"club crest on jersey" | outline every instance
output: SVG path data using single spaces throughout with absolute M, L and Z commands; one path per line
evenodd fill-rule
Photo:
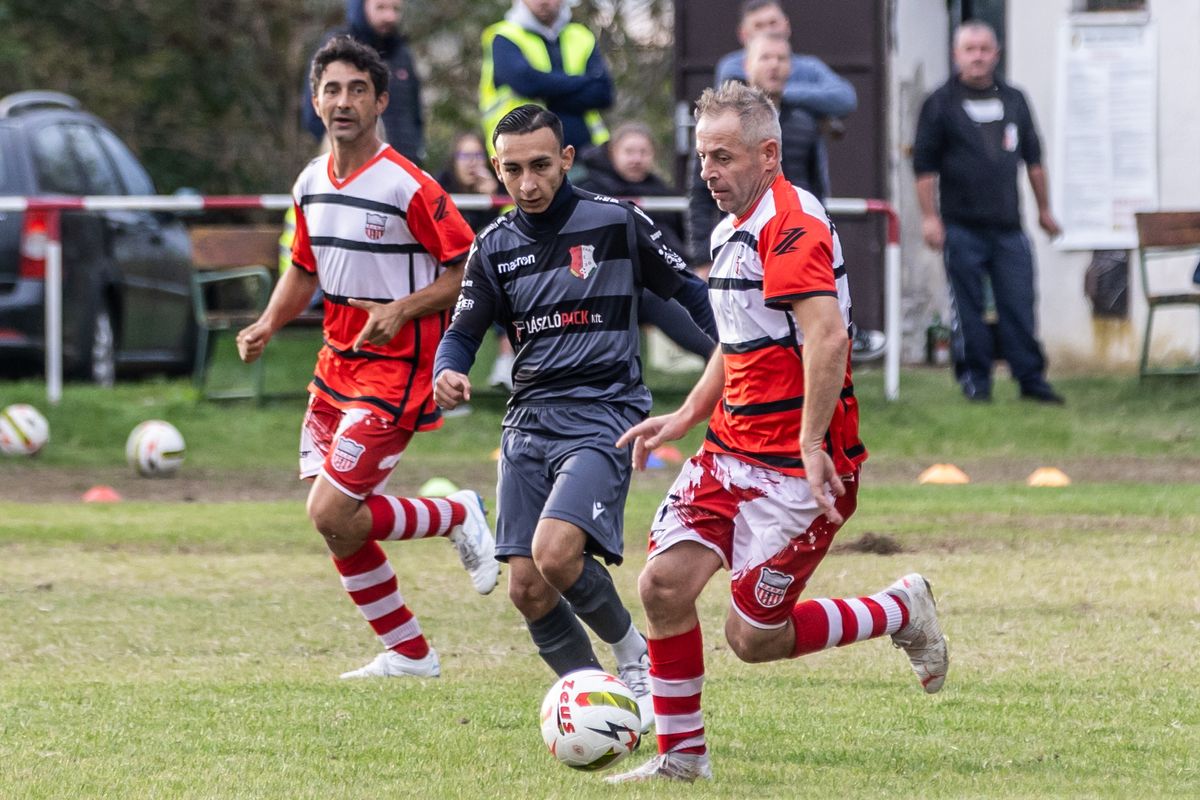
M 772 608 L 781 604 L 785 598 L 786 592 L 794 580 L 794 576 L 774 571 L 765 567 L 761 570 L 759 579 L 754 590 L 755 598 L 763 608 Z
M 351 470 L 357 465 L 365 447 L 350 438 L 341 437 L 329 459 L 333 469 L 339 472 L 347 472 Z
M 386 215 L 366 212 L 365 233 L 369 240 L 380 240 L 384 235 L 386 223 Z
M 595 245 L 578 245 L 570 248 L 570 270 L 572 274 L 585 281 L 598 266 L 594 258 Z

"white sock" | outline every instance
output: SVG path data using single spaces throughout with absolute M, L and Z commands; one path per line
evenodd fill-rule
M 610 645 L 618 665 L 636 663 L 647 650 L 646 640 L 631 622 L 628 632 L 620 640 Z

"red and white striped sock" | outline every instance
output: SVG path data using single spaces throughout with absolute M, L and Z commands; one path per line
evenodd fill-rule
M 372 516 L 372 525 L 369 537 L 374 540 L 407 540 L 447 535 L 450 530 L 464 521 L 467 513 L 465 507 L 460 503 L 443 498 L 405 498 L 383 495 L 371 495 L 366 498 L 365 503 Z
M 894 633 L 908 623 L 908 597 L 884 591 L 868 597 L 840 599 L 812 599 L 797 603 L 790 614 L 795 630 L 795 641 L 791 658 L 830 648 Z
M 356 553 L 346 559 L 332 558 L 341 578 L 342 584 L 385 647 L 409 658 L 418 659 L 425 657 L 430 648 L 413 613 L 407 608 L 399 591 L 396 577 L 382 548 L 375 541 L 369 541 Z
M 663 639 L 648 639 L 650 663 L 650 679 L 655 714 L 658 749 L 660 753 L 675 752 L 691 754 L 704 754 L 706 749 L 701 699 L 704 676 L 703 642 L 700 628 L 698 624 L 694 629 L 683 634 Z

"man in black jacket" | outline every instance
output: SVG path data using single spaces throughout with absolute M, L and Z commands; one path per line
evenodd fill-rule
M 955 33 L 953 54 L 957 73 L 927 98 L 920 114 L 914 145 L 913 161 L 917 192 L 923 218 L 922 231 L 927 246 L 943 252 L 953 307 L 952 348 L 957 378 L 968 401 L 990 401 L 992 393 L 993 339 L 985 319 L 984 277 L 990 278 L 998 320 L 998 343 L 1023 398 L 1052 405 L 1064 402 L 1045 379 L 1045 359 L 1035 333 L 1033 260 L 1030 244 L 1021 227 L 1018 168 L 1023 161 L 1037 203 L 1039 226 L 1052 238 L 1061 232 L 1049 206 L 1046 175 L 1041 162 L 1041 148 L 1031 111 L 1023 94 L 994 77 L 1000 53 L 994 30 L 982 22 L 966 22 Z
M 346 24 L 323 35 L 321 45 L 340 34 L 348 34 L 357 40 L 374 48 L 388 67 L 389 75 L 388 92 L 391 101 L 381 117 L 385 130 L 387 143 L 416 164 L 421 165 L 425 155 L 424 130 L 419 81 L 414 61 L 406 38 L 399 29 L 404 0 L 346 0 Z M 311 91 L 306 77 L 302 92 L 301 108 L 304 126 L 319 141 L 325 134 L 325 127 L 312 108 Z

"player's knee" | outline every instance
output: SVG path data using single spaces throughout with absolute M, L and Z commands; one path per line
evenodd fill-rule
M 336 540 L 345 537 L 347 533 L 348 521 L 339 510 L 328 505 L 313 501 L 310 496 L 307 508 L 308 516 L 314 527 L 320 534 L 328 540 Z
M 655 561 L 651 560 L 639 576 L 638 586 L 640 599 L 648 614 L 667 614 L 689 606 L 695 599 L 690 596 L 684 581 L 674 572 L 657 568 Z
M 767 661 L 774 660 L 762 647 L 761 632 L 755 630 L 744 624 L 726 624 L 725 638 L 735 656 L 740 660 L 747 663 L 761 663 Z
M 544 585 L 538 581 L 524 579 L 514 571 L 509 573 L 508 592 L 509 600 L 518 611 L 528 619 L 538 619 L 548 612 L 546 594 L 543 589 Z
M 554 537 L 539 537 L 533 540 L 532 556 L 534 564 L 546 581 L 561 591 L 567 589 L 578 577 L 580 567 L 581 551 Z

